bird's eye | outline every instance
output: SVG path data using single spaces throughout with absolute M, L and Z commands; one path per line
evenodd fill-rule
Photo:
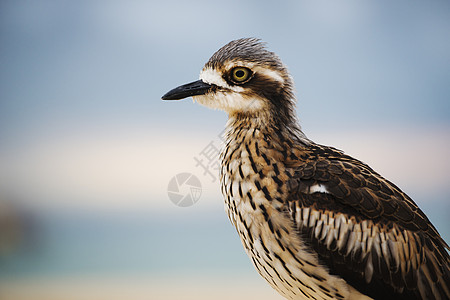
M 250 69 L 243 67 L 237 67 L 233 69 L 231 73 L 232 81 L 239 84 L 248 81 L 252 73 L 251 73 Z

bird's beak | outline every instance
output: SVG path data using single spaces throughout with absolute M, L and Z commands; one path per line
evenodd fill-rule
M 197 81 L 182 85 L 171 90 L 162 96 L 162 100 L 179 100 L 187 97 L 206 94 L 205 93 L 213 87 L 211 85 L 206 83 L 201 80 Z

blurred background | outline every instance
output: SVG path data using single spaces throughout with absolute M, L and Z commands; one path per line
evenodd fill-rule
M 259 37 L 287 63 L 296 83 L 299 116 L 304 132 L 314 141 L 339 148 L 367 163 L 410 195 L 425 212 L 446 240 L 450 241 L 450 183 L 448 179 L 450 136 L 450 1 L 288 1 L 275 3 L 267 1 L 0 1 L 0 299 L 244 299 L 249 297 L 263 299 L 281 299 L 259 276 L 244 253 L 237 235 L 224 213 L 214 161 L 206 161 L 206 154 L 220 146 L 220 139 L 227 117 L 223 112 L 210 110 L 188 101 L 162 102 L 159 97 L 171 88 L 197 79 L 201 67 L 215 51 L 230 40 L 242 37 Z M 179 173 L 193 174 L 201 183 L 201 196 L 193 206 L 179 207 L 169 200 L 168 183 Z M 177 193 L 189 191 L 184 186 Z

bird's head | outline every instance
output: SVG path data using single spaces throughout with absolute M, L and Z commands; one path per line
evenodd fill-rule
M 291 119 L 295 103 L 292 80 L 286 68 L 276 54 L 267 50 L 260 40 L 253 38 L 244 38 L 229 42 L 215 53 L 205 65 L 200 73 L 200 80 L 180 86 L 163 95 L 162 100 L 177 100 L 192 96 L 194 100 L 207 107 L 224 110 L 230 115 L 268 115 L 272 118 Z

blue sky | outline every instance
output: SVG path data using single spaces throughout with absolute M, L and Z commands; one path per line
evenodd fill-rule
M 440 175 L 449 164 L 443 153 L 449 140 L 450 116 L 450 36 L 450 5 L 446 2 L 423 3 L 419 1 L 397 2 L 376 2 L 346 1 L 339 4 L 322 1 L 294 1 L 276 5 L 258 1 L 204 2 L 187 3 L 174 1 L 152 2 L 55 1 L 16 2 L 2 2 L 0 25 L 1 50 L 0 61 L 0 157 L 10 166 L 2 173 L 5 189 L 12 193 L 23 192 L 22 186 L 28 186 L 29 193 L 19 198 L 76 198 L 70 189 L 82 191 L 76 203 L 95 203 L 90 197 L 108 202 L 110 194 L 132 195 L 136 197 L 163 196 L 170 177 L 192 167 L 192 158 L 222 131 L 226 120 L 225 113 L 206 109 L 189 101 L 163 102 L 159 96 L 177 85 L 197 79 L 200 69 L 212 53 L 231 39 L 248 36 L 258 37 L 267 42 L 270 49 L 278 53 L 289 68 L 295 80 L 298 100 L 298 114 L 305 132 L 313 140 L 341 148 L 367 162 L 377 161 L 373 167 L 389 178 L 411 177 L 411 172 L 392 165 L 392 160 L 402 166 L 402 153 L 412 153 L 420 159 L 425 142 L 436 155 L 422 165 L 429 173 L 436 169 L 438 185 L 448 191 Z M 422 180 L 431 181 L 417 171 L 412 187 Z M 385 175 L 383 162 L 392 169 Z M 435 192 L 436 185 L 427 187 Z
M 97 1 L 2 1 L 0 5 L 0 169 L 0 195 L 14 206 L 24 207 L 36 216 L 43 212 L 61 213 L 90 211 L 109 216 L 122 211 L 144 211 L 172 221 L 181 216 L 224 218 L 221 226 L 228 226 L 217 181 L 213 183 L 195 164 L 194 158 L 211 142 L 221 145 L 218 136 L 227 121 L 225 113 L 204 108 L 190 101 L 162 102 L 159 97 L 171 88 L 197 79 L 201 67 L 217 49 L 232 39 L 252 36 L 267 41 L 269 49 L 277 53 L 288 67 L 295 81 L 298 101 L 297 113 L 307 136 L 318 142 L 338 147 L 366 162 L 405 191 L 422 207 L 445 236 L 449 237 L 447 215 L 450 210 L 448 181 L 450 134 L 450 3 L 446 1 L 288 1 L 275 4 L 268 1 Z M 172 176 L 182 172 L 191 172 L 198 176 L 203 186 L 202 198 L 195 206 L 181 210 L 172 204 L 167 197 L 167 185 Z
M 304 126 L 325 130 L 330 127 L 350 128 L 362 123 L 370 126 L 421 123 L 448 126 L 450 109 L 448 98 L 450 88 L 448 84 L 450 47 L 448 14 L 450 8 L 447 2 L 422 3 L 418 1 L 393 3 L 348 1 L 342 4 L 330 4 L 325 1 L 305 2 L 287 2 L 276 6 L 263 2 L 206 2 L 186 3 L 170 1 L 154 2 L 51 1 L 17 2 L 2 2 L 1 17 L 1 108 L 1 135 L 15 139 L 27 133 L 49 134 L 58 130 L 73 130 L 96 127 L 150 126 L 160 122 L 168 123 L 167 116 L 202 127 L 207 123 L 219 127 L 223 122 L 223 114 L 205 111 L 188 103 L 177 104 L 180 109 L 159 101 L 161 94 L 175 85 L 197 78 L 200 68 L 213 52 L 231 39 L 246 36 L 257 36 L 268 42 L 269 48 L 279 54 L 291 71 L 296 83 L 300 115 Z M 334 118 L 336 111 L 347 114 L 345 118 Z M 201 115 L 202 123 L 191 119 L 194 114 Z M 163 128 L 178 128 L 173 120 Z

